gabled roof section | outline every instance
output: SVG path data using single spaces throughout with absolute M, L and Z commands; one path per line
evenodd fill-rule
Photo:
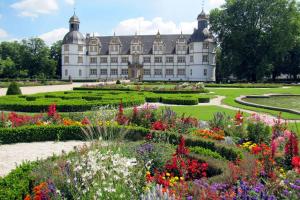
M 165 53 L 168 54 L 175 54 L 176 41 L 180 36 L 180 34 L 175 34 L 173 35 L 160 35 L 161 40 L 164 42 L 166 49 Z M 156 35 L 140 35 L 138 36 L 143 45 L 143 54 L 152 54 L 153 43 L 156 37 Z M 121 54 L 125 55 L 129 55 L 130 53 L 130 48 L 131 42 L 134 38 L 136 36 L 132 35 L 134 36 L 118 36 L 122 45 L 122 50 Z M 102 36 L 104 37 L 99 37 L 99 38 L 101 42 L 102 46 L 100 54 L 104 55 L 108 55 L 109 51 L 109 46 L 111 39 L 115 36 Z M 182 37 L 183 37 L 188 41 L 191 35 L 183 34 Z

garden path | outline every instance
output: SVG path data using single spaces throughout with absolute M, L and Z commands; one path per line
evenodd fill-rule
M 75 83 L 63 85 L 55 85 L 39 86 L 21 87 L 22 94 L 32 94 L 48 92 L 49 92 L 68 91 L 73 89 L 75 87 L 80 87 L 84 85 L 91 85 L 104 84 L 104 82 L 84 82 L 80 83 Z M 0 91 L 0 96 L 2 96 L 6 95 L 7 88 L 1 88 Z M 115 84 L 115 81 L 110 81 L 112 82 L 105 82 L 105 84 Z M 129 82 L 127 81 L 121 81 L 124 82 Z
M 15 169 L 17 165 L 19 165 L 24 161 L 34 161 L 38 159 L 44 159 L 53 155 L 54 154 L 58 155 L 64 152 L 68 153 L 74 149 L 74 147 L 83 146 L 86 142 L 76 141 L 70 141 L 66 142 L 44 142 L 26 143 L 22 143 L 7 145 L 0 145 L 0 177 L 8 174 L 11 170 Z

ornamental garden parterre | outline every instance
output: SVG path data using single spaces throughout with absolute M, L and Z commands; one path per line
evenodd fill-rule
M 40 114 L 2 112 L 0 123 L 0 139 L 3 145 L 24 142 L 67 140 L 88 140 L 88 145 L 76 148 L 70 153 L 20 165 L 7 176 L 0 178 L 0 199 L 23 199 L 27 200 L 62 199 L 112 199 L 171 200 L 264 199 L 268 200 L 279 199 L 300 199 L 300 159 L 298 146 L 299 142 L 297 134 L 289 129 L 288 123 L 278 115 L 277 120 L 261 114 L 253 114 L 249 117 L 239 110 L 233 117 L 223 113 L 217 113 L 208 121 L 202 121 L 187 115 L 179 115 L 169 107 L 161 109 L 146 99 L 152 97 L 152 101 L 164 103 L 163 98 L 168 99 L 175 104 L 183 104 L 190 100 L 198 101 L 205 94 L 199 94 L 200 88 L 195 87 L 187 89 L 182 87 L 172 90 L 154 92 L 153 88 L 110 86 L 110 88 L 100 87 L 86 87 L 67 92 L 22 96 L 0 97 L 0 104 L 3 109 L 10 104 L 1 99 L 10 98 L 21 99 L 16 103 L 15 111 L 27 111 L 31 108 Z M 49 99 L 49 105 L 41 104 L 40 98 Z M 85 102 L 93 102 L 88 108 Z M 107 106 L 112 99 L 112 106 Z

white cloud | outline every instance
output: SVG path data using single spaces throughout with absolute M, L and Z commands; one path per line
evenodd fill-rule
M 0 28 L 0 39 L 2 39 L 8 37 L 8 33 L 3 29 Z
M 163 34 L 177 34 L 181 32 L 181 31 L 186 34 L 188 33 L 192 33 L 194 28 L 197 26 L 197 22 L 182 22 L 178 24 L 177 24 L 172 21 L 164 21 L 161 17 L 157 17 L 151 20 L 146 20 L 142 17 L 138 17 L 140 18 L 134 18 L 125 20 L 120 22 L 114 30 L 115 31 L 117 35 L 131 35 L 135 33 L 136 32 L 143 35 L 152 34 L 156 34 L 158 30 Z
M 11 5 L 11 7 L 20 12 L 19 15 L 24 17 L 28 17 L 35 18 L 42 14 L 49 14 L 54 11 L 56 11 L 59 9 L 57 0 L 22 0 L 20 1 L 15 3 Z
M 225 0 L 209 0 L 207 4 L 209 5 L 207 6 L 211 9 L 214 8 L 218 8 L 219 7 L 225 3 Z
M 65 0 L 66 3 L 70 5 L 74 5 L 75 4 L 75 0 Z
M 40 35 L 39 38 L 43 39 L 46 43 L 48 45 L 50 45 L 59 40 L 62 40 L 63 38 L 69 30 L 65 28 L 57 28 L 59 29 L 55 29 L 51 31 Z

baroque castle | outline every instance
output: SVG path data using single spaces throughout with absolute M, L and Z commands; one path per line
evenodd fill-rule
M 69 21 L 69 31 L 65 36 L 63 40 L 62 53 L 62 79 L 66 80 L 70 79 L 75 80 L 110 80 L 125 79 L 149 81 L 190 81 L 215 82 L 216 56 L 216 41 L 208 29 L 208 17 L 203 10 L 197 19 L 198 21 L 198 27 L 191 35 L 187 34 L 173 34 L 163 35 L 158 32 L 156 35 L 145 35 L 119 36 L 116 35 L 95 37 L 88 34 L 84 37 L 82 33 L 79 32 L 80 22 L 79 18 L 74 14 Z

